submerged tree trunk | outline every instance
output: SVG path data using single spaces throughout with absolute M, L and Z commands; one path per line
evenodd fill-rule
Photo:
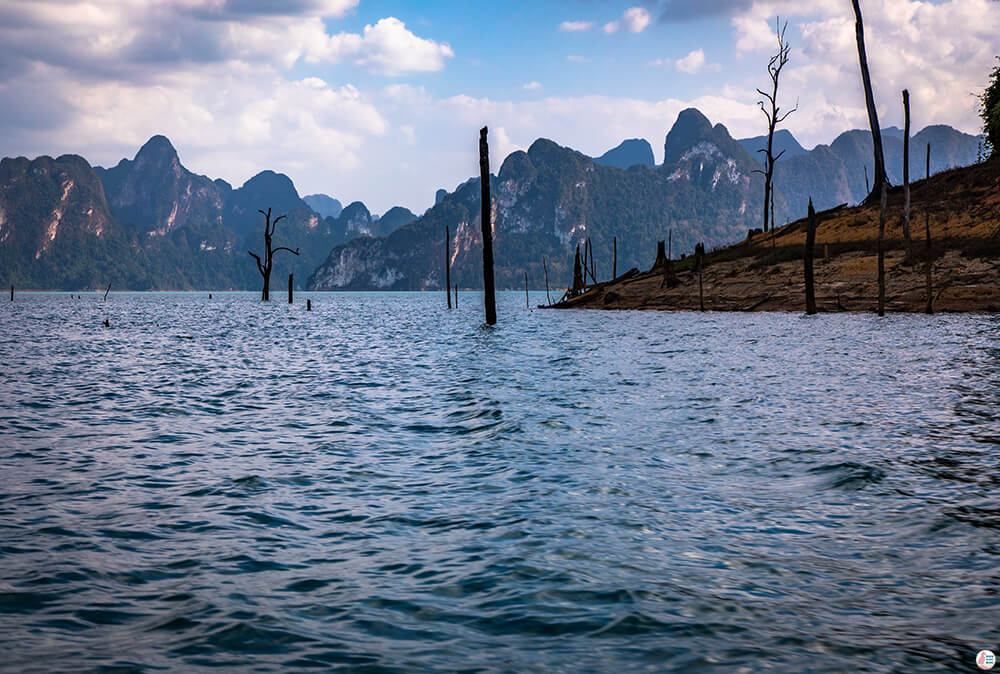
M 817 313 L 815 298 L 814 279 L 814 256 L 815 238 L 817 226 L 817 217 L 810 197 L 808 205 L 808 217 L 804 259 L 805 291 L 806 313 L 810 315 Z
M 265 229 L 264 233 L 265 245 L 264 260 L 252 252 L 247 252 L 255 259 L 259 271 L 263 279 L 262 293 L 261 297 L 262 301 L 269 301 L 270 278 L 273 266 L 273 256 L 280 251 L 286 251 L 298 256 L 300 251 L 284 247 L 272 248 L 272 238 L 278 222 L 287 217 L 283 215 L 271 221 L 271 207 L 267 211 L 259 210 L 261 214 L 265 216 Z
M 874 155 L 874 171 L 872 188 L 868 196 L 864 201 L 869 202 L 877 192 L 881 196 L 884 187 L 888 187 L 888 180 L 885 168 L 884 155 L 879 123 L 873 93 L 865 46 L 863 22 L 859 0 L 851 0 L 856 18 L 856 37 L 858 52 L 866 103 L 873 143 Z
M 580 247 L 577 243 L 575 255 L 572 292 L 573 296 L 577 294 L 583 289 L 584 283 L 580 254 Z
M 931 236 L 929 222 L 929 211 L 925 211 L 925 229 L 926 251 L 926 263 L 925 267 L 926 279 L 926 299 L 925 314 L 933 314 L 933 299 L 932 276 L 932 263 L 933 259 L 932 254 Z
M 904 89 L 902 92 L 904 111 L 904 136 L 903 159 L 904 202 L 903 225 L 903 231 L 906 242 L 907 252 L 907 257 L 912 258 L 912 244 L 910 224 L 910 196 L 909 173 L 909 150 L 910 128 L 910 118 L 909 95 L 908 90 Z
M 452 309 L 451 294 L 450 269 L 450 227 L 446 225 L 446 244 L 445 267 L 446 274 L 445 285 L 447 300 L 447 308 Z
M 881 189 L 879 226 L 877 242 L 878 292 L 878 316 L 884 316 L 885 312 L 885 274 L 884 251 L 884 237 L 886 218 L 888 183 L 883 181 Z
M 483 248 L 484 300 L 486 325 L 493 325 L 497 323 L 494 278 L 494 265 L 492 241 L 491 205 L 489 157 L 487 134 L 489 129 L 484 126 L 480 132 L 480 146 L 481 200 L 481 217 Z
M 528 287 L 528 275 L 526 271 L 524 274 L 525 286 L 526 308 L 530 310 L 529 290 Z
M 293 274 L 290 273 L 288 279 L 288 303 L 291 304 L 293 303 Z
M 697 274 L 698 278 L 699 300 L 699 307 L 700 311 L 704 311 L 703 287 L 703 271 L 705 250 L 703 243 L 697 243 L 695 250 L 695 259 L 694 270 Z
M 549 282 L 547 270 L 547 264 L 545 259 L 543 256 L 543 268 L 545 280 L 547 305 L 551 306 L 551 298 L 549 292 Z

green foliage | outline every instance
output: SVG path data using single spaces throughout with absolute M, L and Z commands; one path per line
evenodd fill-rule
M 1000 147 L 1000 64 L 991 71 L 988 84 L 980 99 L 981 104 L 980 115 L 984 123 L 984 131 L 986 138 L 983 154 L 987 157 L 997 159 L 996 148 Z

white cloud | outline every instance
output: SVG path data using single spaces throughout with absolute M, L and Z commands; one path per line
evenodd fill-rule
M 528 91 L 540 91 L 544 87 L 540 83 L 536 81 L 532 81 L 524 85 L 523 88 Z
M 914 129 L 933 123 L 947 123 L 976 134 L 981 127 L 974 95 L 982 90 L 995 61 L 1000 23 L 1000 3 L 984 0 L 950 0 L 935 3 L 912 0 L 872 0 L 863 4 L 866 46 L 881 125 L 902 125 L 901 89 L 909 88 Z M 800 110 L 788 119 L 787 126 L 806 143 L 827 142 L 842 129 L 868 127 L 858 61 L 853 10 L 848 3 L 833 4 L 817 0 L 756 2 L 732 19 L 739 51 L 760 55 L 760 86 L 766 82 L 766 59 L 776 48 L 774 15 L 790 20 L 787 37 L 792 47 L 790 60 L 782 74 L 780 97 L 788 107 L 800 99 Z
M 591 60 L 581 55 L 573 54 L 567 55 L 567 61 L 575 63 L 589 63 Z
M 604 24 L 602 30 L 608 34 L 614 33 L 623 30 L 633 33 L 641 33 L 651 22 L 651 15 L 648 10 L 640 6 L 636 6 L 625 10 L 621 18 L 617 20 Z
M 315 62 L 324 60 L 334 62 L 350 60 L 373 71 L 389 75 L 393 75 L 407 72 L 438 71 L 443 69 L 446 59 L 453 57 L 454 53 L 448 44 L 440 44 L 435 41 L 418 37 L 408 30 L 403 22 L 393 17 L 380 19 L 374 26 L 366 24 L 363 34 L 342 33 L 329 37 L 324 44 L 312 46 L 308 51 L 307 60 Z
M 675 66 L 678 71 L 690 74 L 697 74 L 704 66 L 706 61 L 704 51 L 700 48 L 690 52 L 688 55 L 676 61 Z
M 562 21 L 559 26 L 559 30 L 565 32 L 583 32 L 588 31 L 594 26 L 593 22 L 587 21 Z

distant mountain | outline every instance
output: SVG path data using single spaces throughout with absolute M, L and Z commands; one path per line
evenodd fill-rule
M 418 217 L 407 209 L 403 207 L 396 206 L 392 208 L 379 218 L 375 226 L 374 236 L 387 236 L 401 227 L 412 222 Z
M 667 139 L 669 164 L 656 168 L 638 166 L 626 171 L 602 165 L 586 155 L 541 138 L 527 150 L 509 155 L 490 184 L 495 201 L 495 248 L 497 285 L 502 288 L 522 287 L 524 270 L 535 285 L 542 283 L 542 259 L 546 260 L 552 289 L 564 286 L 570 279 L 573 250 L 590 236 L 599 277 L 610 276 L 612 239 L 617 235 L 620 273 L 632 266 L 649 266 L 655 255 L 657 242 L 672 228 L 675 251 L 689 251 L 698 240 L 714 245 L 742 236 L 754 220 L 762 200 L 759 178 L 750 174 L 754 164 L 743 148 L 733 140 L 722 125 L 713 126 L 696 109 L 682 113 Z M 443 287 L 444 226 L 452 231 L 452 280 L 464 287 L 481 286 L 480 181 L 472 178 L 418 219 L 386 237 L 357 239 L 335 248 L 309 280 L 310 289 L 419 289 Z
M 598 164 L 626 169 L 636 165 L 652 168 L 656 164 L 651 146 L 645 139 L 630 139 L 624 141 L 619 145 L 593 160 Z
M 236 190 L 224 181 L 193 174 L 182 165 L 175 149 L 164 136 L 153 136 L 131 160 L 124 159 L 111 169 L 93 168 L 81 157 L 3 159 L 0 179 L 0 278 L 21 287 L 77 289 L 103 287 L 108 282 L 119 288 L 146 289 L 259 289 L 259 274 L 247 250 L 261 251 L 263 218 L 257 210 L 271 208 L 275 217 L 286 215 L 277 228 L 274 245 L 300 249 L 300 255 L 277 255 L 271 281 L 280 288 L 291 272 L 300 288 L 333 247 L 353 235 L 378 233 L 347 218 L 323 218 L 302 200 L 287 175 L 263 170 Z M 369 217 L 363 204 L 356 204 L 352 213 L 362 213 L 364 220 Z
M 774 135 L 772 150 L 775 156 L 784 151 L 781 160 L 808 153 L 787 129 L 777 129 Z M 763 163 L 763 153 L 758 151 L 767 148 L 767 135 L 743 139 L 738 141 L 756 161 Z
M 340 201 L 325 194 L 314 194 L 302 197 L 303 201 L 313 210 L 324 218 L 328 217 L 337 218 L 343 209 Z

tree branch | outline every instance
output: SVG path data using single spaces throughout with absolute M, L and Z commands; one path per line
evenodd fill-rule
M 272 250 L 272 256 L 278 252 L 283 250 L 291 253 L 295 255 L 299 255 L 299 249 L 292 250 L 292 249 L 285 247 L 279 247 Z
M 248 251 L 248 254 L 253 257 L 256 261 L 258 269 L 262 276 L 266 275 L 265 274 L 264 269 L 262 265 L 260 257 L 254 253 Z

